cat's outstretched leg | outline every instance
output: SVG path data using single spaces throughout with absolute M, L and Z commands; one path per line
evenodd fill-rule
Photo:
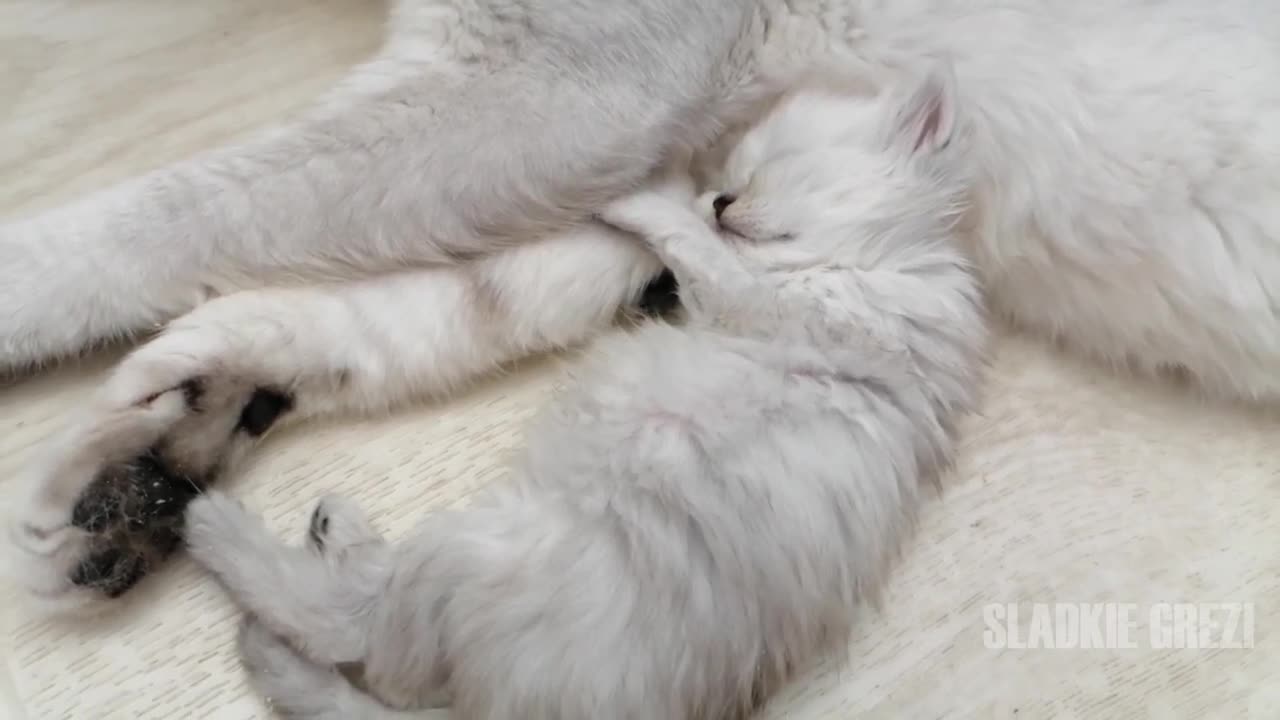
M 190 507 L 192 553 L 224 583 L 235 600 L 273 613 L 267 623 L 251 613 L 245 616 L 237 643 L 251 683 L 276 713 L 285 718 L 313 720 L 358 718 L 365 719 L 411 717 L 390 709 L 354 687 L 335 664 L 315 660 L 296 649 L 272 629 L 287 625 L 293 633 L 315 632 L 314 616 L 299 613 L 293 595 L 278 592 L 273 583 L 297 581 L 299 573 L 312 578 L 325 576 L 316 559 L 327 565 L 329 580 L 338 591 L 328 601 L 329 609 L 345 607 L 355 593 L 376 592 L 388 570 L 391 550 L 355 504 L 344 497 L 330 496 L 319 500 L 308 524 L 306 543 L 314 557 L 301 559 L 294 548 L 286 548 L 261 535 L 261 525 L 229 499 L 215 495 L 199 499 Z M 238 534 L 244 526 L 255 540 L 254 557 L 235 555 L 244 539 Z M 289 571 L 262 576 L 264 556 L 289 566 Z M 348 612 L 339 609 L 337 626 L 352 628 Z M 277 600 L 290 604 L 284 614 L 275 613 Z M 356 608 L 356 615 L 367 614 L 372 605 Z M 322 622 L 321 634 L 332 634 L 327 623 Z M 326 647 L 305 646 L 312 655 Z
M 36 464 L 25 469 L 28 500 L 11 510 L 17 581 L 37 596 L 43 609 L 70 610 L 124 592 L 175 547 L 183 510 L 195 492 L 230 470 L 252 445 L 279 422 L 333 413 L 346 415 L 383 412 L 414 401 L 445 396 L 504 363 L 578 343 L 607 328 L 621 309 L 632 303 L 662 267 L 640 244 L 620 233 L 586 225 L 578 231 L 515 249 L 461 268 L 408 272 L 369 281 L 297 289 L 242 292 L 207 303 L 128 356 L 64 435 L 50 442 Z
M 235 603 L 254 616 L 274 634 L 281 637 L 311 661 L 325 665 L 360 662 L 365 658 L 369 619 L 392 573 L 392 549 L 379 537 L 349 502 L 329 497 L 311 518 L 308 548 L 289 546 L 268 531 L 259 519 L 234 500 L 218 491 L 211 491 L 192 501 L 186 515 L 186 542 L 194 558 L 220 581 Z
M 274 712 L 286 720 L 424 720 L 421 711 L 399 711 L 390 709 L 353 687 L 349 680 L 334 667 L 317 664 L 304 657 L 254 617 L 250 616 L 243 621 L 238 640 L 238 646 L 250 683 Z
M 369 634 L 369 621 L 389 577 L 393 552 L 354 502 L 339 496 L 327 496 L 318 502 L 308 524 L 305 556 L 266 535 L 260 522 L 228 497 L 213 493 L 192 502 L 188 514 L 188 541 L 194 558 L 217 577 L 235 603 L 247 612 L 238 643 L 252 684 L 278 713 L 287 718 L 374 718 L 403 716 L 353 686 L 337 665 L 346 661 L 350 670 L 358 673 L 365 658 L 355 656 Z M 413 707 L 438 707 L 448 703 L 442 689 L 432 696 L 416 696 Z M 292 589 L 284 590 L 277 586 L 312 581 L 302 607 Z M 338 626 L 337 645 L 309 640 L 316 634 L 334 638 Z M 348 634 L 353 631 L 365 636 L 352 645 Z M 322 578 L 322 590 L 315 590 L 315 578 Z M 334 661 L 334 647 L 345 660 Z M 308 639 L 299 645 L 296 638 Z
M 382 56 L 300 120 L 243 144 L 162 169 L 54 211 L 0 226 L 0 369 L 22 368 L 169 320 L 212 297 L 234 291 L 307 279 L 351 279 L 357 275 L 428 264 L 449 264 L 564 228 L 640 182 L 672 143 L 704 144 L 722 127 L 718 104 L 744 73 L 764 25 L 755 2 L 669 0 L 530 3 L 465 4 L 404 0 L 396 6 L 398 28 Z

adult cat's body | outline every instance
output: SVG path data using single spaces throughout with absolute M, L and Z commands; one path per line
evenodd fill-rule
M 950 239 L 966 166 L 945 73 L 910 87 L 848 98 L 816 91 L 788 99 L 743 141 L 728 164 L 736 199 L 717 208 L 719 233 L 693 210 L 693 194 L 678 175 L 662 188 L 614 202 L 603 217 L 642 235 L 677 276 L 689 318 L 684 329 L 658 323 L 601 342 L 591 364 L 532 431 L 511 482 L 467 509 L 430 514 L 410 539 L 392 548 L 347 504 L 325 500 L 310 522 L 310 549 L 284 546 L 233 501 L 215 493 L 193 501 L 186 524 L 191 550 L 259 624 L 243 640 L 254 680 L 276 709 L 288 718 L 371 718 L 387 713 L 330 667 L 358 662 L 367 693 L 396 708 L 414 708 L 443 693 L 466 720 L 693 720 L 744 717 L 821 652 L 843 645 L 860 602 L 873 595 L 912 522 L 926 483 L 950 458 L 954 422 L 977 397 L 985 332 L 978 284 Z
M 305 120 L 256 143 L 153 176 L 77 207 L 0 229 L 0 363 L 21 364 L 187 311 L 210 292 L 274 283 L 287 274 L 345 276 L 430 260 L 452 263 L 573 217 L 630 187 L 669 144 L 699 144 L 725 120 L 713 111 L 763 62 L 759 47 L 786 18 L 821 29 L 819 34 L 852 54 L 849 70 L 876 81 L 906 73 L 925 58 L 947 56 L 960 80 L 980 168 L 969 189 L 972 211 L 963 218 L 965 238 L 996 307 L 1018 322 L 1096 356 L 1146 369 L 1182 368 L 1210 390 L 1269 401 L 1280 392 L 1280 320 L 1268 285 L 1280 272 L 1280 132 L 1280 6 L 1248 0 L 1126 0 L 1089 4 L 1066 0 L 707 0 L 504 2 L 406 0 L 398 4 L 387 50 Z M 256 386 L 292 392 L 294 406 L 353 413 L 365 406 L 315 398 L 334 384 L 271 353 L 245 354 L 235 332 L 256 303 L 233 295 L 182 321 L 183 330 L 126 360 L 107 392 L 30 473 L 35 500 L 21 512 L 17 541 L 26 564 L 24 581 L 44 597 L 92 599 L 80 586 L 116 592 L 137 574 L 95 517 L 94 478 L 138 485 L 182 471 L 203 476 L 228 467 L 242 436 L 227 432 Z M 390 399 L 401 393 L 395 379 L 426 387 L 436 378 L 436 356 L 462 356 L 451 335 L 430 330 L 446 346 L 425 354 L 411 350 L 421 337 L 408 330 L 387 334 L 383 354 L 423 360 L 395 375 L 362 380 Z M 599 304 L 567 338 L 587 336 L 618 297 L 578 284 L 555 299 L 565 307 Z M 203 386 L 235 389 L 199 415 L 168 390 Z M 414 306 L 419 296 L 413 282 L 388 283 L 378 307 Z M 617 259 L 564 254 L 561 271 L 591 276 Z M 510 274 L 515 295 L 542 269 Z M 473 358 L 461 374 L 476 373 L 501 358 Z M 343 298 L 350 284 L 307 291 Z M 474 32 L 446 34 L 466 17 Z M 473 76 L 471 84 L 448 81 L 451 73 Z M 141 293 L 133 275 L 150 278 Z M 155 446 L 140 465 L 132 457 Z
M 1211 392 L 1261 401 L 1280 400 L 1280 297 L 1273 288 L 1280 276 L 1280 88 L 1268 79 L 1280 71 L 1280 5 L 1244 0 L 1207 4 L 1186 0 L 1086 3 L 1052 0 L 909 0 L 861 3 L 859 54 L 869 59 L 939 55 L 952 59 L 974 121 L 980 176 L 973 189 L 968 242 L 994 307 L 1021 325 L 1057 338 L 1104 361 L 1147 371 L 1184 370 Z

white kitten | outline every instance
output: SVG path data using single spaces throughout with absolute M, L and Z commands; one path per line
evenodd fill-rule
M 692 209 L 692 186 L 682 171 L 660 188 L 612 203 L 604 219 L 640 234 L 678 278 L 690 321 L 684 329 L 658 322 L 605 341 L 577 382 L 530 431 L 528 450 L 510 482 L 470 509 L 433 513 L 406 542 L 392 548 L 348 505 L 325 500 L 310 522 L 310 550 L 283 545 L 231 499 L 213 493 L 193 501 L 186 521 L 190 549 L 254 618 L 242 641 L 255 683 L 285 717 L 303 718 L 377 717 L 386 707 L 417 708 L 443 693 L 461 718 L 540 720 L 688 720 L 745 716 L 818 654 L 844 644 L 859 603 L 874 595 L 912 523 L 924 488 L 951 454 L 953 421 L 975 402 L 985 333 L 977 283 L 949 239 L 965 185 L 964 138 L 957 130 L 948 76 L 942 72 L 909 89 L 862 96 L 807 92 L 787 101 L 746 138 L 729 161 L 737 196 L 715 199 L 719 233 Z M 330 667 L 346 663 L 362 664 L 361 693 Z
M 996 309 L 1017 323 L 1102 359 L 1144 370 L 1181 369 L 1211 392 L 1271 402 L 1280 394 L 1280 318 L 1271 285 L 1280 272 L 1280 85 L 1280 5 L 1249 0 L 1114 0 L 1105 4 L 1058 0 L 626 0 L 399 0 L 384 51 L 300 120 L 242 147 L 221 150 L 40 217 L 0 227 L 0 365 L 23 365 L 181 315 L 215 294 L 324 277 L 345 282 L 233 294 L 203 306 L 129 359 L 26 475 L 34 501 L 19 507 L 15 530 L 23 583 L 50 607 L 77 606 L 93 592 L 119 593 L 176 543 L 176 515 L 195 485 L 233 467 L 252 439 L 236 428 L 263 430 L 278 416 L 361 412 L 444 392 L 511 357 L 590 337 L 637 288 L 641 254 L 624 242 L 572 243 L 573 251 L 527 247 L 503 256 L 485 292 L 468 295 L 466 276 L 405 269 L 500 250 L 509 240 L 559 228 L 634 185 L 670 146 L 705 142 L 740 111 L 741 90 L 796 56 L 840 48 L 843 75 L 861 75 L 870 86 L 911 74 L 924 59 L 948 57 L 955 67 L 978 167 L 965 192 L 971 208 L 958 222 Z M 137 508 L 135 532 L 97 519 L 121 504 Z M 491 295 L 506 298 L 514 313 L 492 324 L 478 304 Z M 620 285 L 565 280 L 600 276 Z M 404 326 L 401 307 L 421 310 Z

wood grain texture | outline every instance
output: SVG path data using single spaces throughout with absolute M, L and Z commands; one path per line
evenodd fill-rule
M 1005 337 L 999 344 L 983 414 L 966 425 L 964 454 L 942 500 L 931 504 L 879 611 L 869 609 L 845 658 L 833 659 L 795 684 L 770 710 L 771 718 L 1253 718 L 1280 719 L 1280 513 L 1280 421 L 1238 409 L 1204 406 L 1170 389 L 1106 375 L 1026 340 Z M 45 208 L 114 181 L 207 148 L 278 118 L 328 86 L 342 70 L 374 50 L 384 7 L 373 0 L 0 0 L 0 216 Z M 86 627 L 38 623 L 5 595 L 3 651 L 16 696 L 31 718 L 266 718 L 264 710 L 246 690 L 232 649 L 235 615 L 215 587 L 184 560 L 142 586 L 116 614 Z M 502 474 L 506 456 L 521 443 L 521 423 L 541 402 L 557 377 L 557 362 L 532 364 L 451 403 L 371 422 L 312 427 L 273 439 L 234 489 L 283 531 L 299 534 L 317 495 L 337 489 L 360 498 L 393 535 L 405 531 L 424 509 L 456 503 Z M 1132 602 L 1143 618 L 1136 649 L 988 649 L 983 642 L 983 605 L 1021 602 Z M 7 505 L 5 482 L 112 361 L 104 356 L 0 390 L 0 506 Z M 1144 613 L 1161 602 L 1253 602 L 1254 648 L 1239 650 L 1160 650 L 1149 646 Z

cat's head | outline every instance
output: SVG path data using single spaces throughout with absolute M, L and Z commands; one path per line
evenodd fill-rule
M 720 177 L 700 202 L 728 239 L 740 241 L 743 252 L 767 263 L 802 265 L 824 262 L 854 253 L 866 256 L 866 249 L 915 234 L 934 241 L 950 230 L 961 209 L 967 183 L 962 127 L 957 118 L 953 76 L 948 67 L 939 66 L 915 80 L 876 91 L 825 87 L 807 88 L 785 97 L 766 117 L 746 132 L 729 154 Z

